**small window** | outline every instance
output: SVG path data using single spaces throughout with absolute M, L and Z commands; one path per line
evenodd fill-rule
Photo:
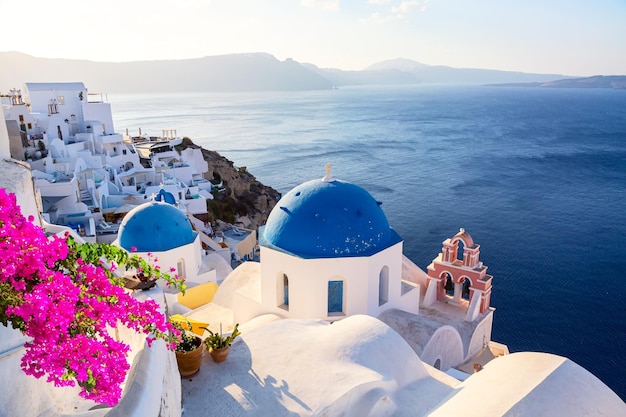
M 283 274 L 283 301 L 284 305 L 289 306 L 289 280 L 286 274 Z
M 379 276 L 379 307 L 387 303 L 389 298 L 389 270 L 388 266 L 384 266 L 381 270 Z
M 179 277 L 184 278 L 186 277 L 185 264 L 184 258 L 183 260 L 182 258 L 177 261 L 177 273 Z
M 334 281 L 328 281 L 328 314 L 331 315 L 332 314 L 343 313 L 343 281 L 338 280 Z
M 278 307 L 288 311 L 289 309 L 289 279 L 286 274 L 282 273 L 277 276 L 277 288 L 276 286 L 277 292 L 277 303 Z
M 470 278 L 465 278 L 463 282 L 462 289 L 462 297 L 463 299 L 468 300 L 470 299 L 470 293 L 471 281 L 468 279 Z
M 464 262 L 465 252 L 465 248 L 464 244 L 462 240 L 459 240 L 458 243 L 457 255 L 457 259 L 462 262 Z
M 57 103 L 61 105 L 64 105 L 64 96 L 58 96 L 57 99 Z
M 452 280 L 452 278 L 450 274 L 446 274 L 445 276 L 446 276 L 445 286 L 444 286 L 446 294 L 452 296 L 454 295 L 454 284 Z

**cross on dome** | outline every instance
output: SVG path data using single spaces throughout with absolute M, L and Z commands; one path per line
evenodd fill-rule
M 331 173 L 331 170 L 332 168 L 330 164 L 328 162 L 325 166 L 326 174 L 322 179 L 323 182 L 333 182 L 336 180 L 332 177 Z

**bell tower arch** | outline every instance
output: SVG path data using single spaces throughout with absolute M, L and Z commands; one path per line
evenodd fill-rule
M 475 244 L 470 234 L 461 228 L 459 232 L 451 238 L 446 239 L 443 243 L 442 250 L 428 267 L 428 285 L 424 301 L 425 307 L 436 302 L 446 302 L 467 309 L 466 320 L 473 321 L 489 309 L 491 292 L 492 276 L 487 274 L 487 268 L 480 260 L 480 246 Z M 458 252 L 461 246 L 463 251 Z

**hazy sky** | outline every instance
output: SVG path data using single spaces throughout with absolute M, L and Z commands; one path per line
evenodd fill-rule
M 205 56 L 245 52 L 267 52 L 282 60 L 289 58 L 327 68 L 362 69 L 374 63 L 393 58 L 407 58 L 428 64 L 472 68 L 483 68 L 572 75 L 615 74 L 626 75 L 626 0 L 350 0 L 0 0 L 1 31 L 0 36 L 0 51 L 17 51 L 40 57 L 82 59 L 97 61 L 121 61 L 196 58 Z

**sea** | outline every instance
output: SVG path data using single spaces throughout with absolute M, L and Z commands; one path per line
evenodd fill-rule
M 196 144 L 216 151 L 253 174 L 260 181 L 284 194 L 299 183 L 324 176 L 326 163 L 331 164 L 333 177 L 360 185 L 380 201 L 392 227 L 404 238 L 404 253 L 424 270 L 441 250 L 442 242 L 464 228 L 480 246 L 481 259 L 494 279 L 491 304 L 495 309 L 492 339 L 507 344 L 511 351 L 543 351 L 568 357 L 591 372 L 626 400 L 626 90 L 596 89 L 561 89 L 479 86 L 427 86 L 350 87 L 324 91 L 229 93 L 109 94 L 116 131 L 160 135 L 163 129 L 176 129 L 178 135 L 190 137 Z

